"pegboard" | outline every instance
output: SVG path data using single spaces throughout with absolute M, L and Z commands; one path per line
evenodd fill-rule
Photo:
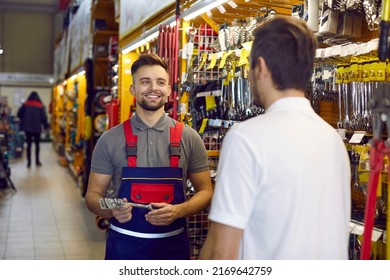
M 379 38 L 379 29 L 377 30 L 372 30 L 374 31 L 369 30 L 367 22 L 365 18 L 363 19 L 362 28 L 361 37 L 354 40 L 356 42 L 367 42 L 373 39 Z
M 324 120 L 335 128 L 337 128 L 337 123 L 339 116 L 338 108 L 338 104 L 336 102 L 328 101 L 319 101 L 319 114 Z
M 207 236 L 209 230 L 210 222 L 208 218 L 210 208 L 206 208 L 208 209 L 203 210 L 198 214 L 192 216 L 188 218 L 188 234 L 190 242 L 190 258 L 195 260 L 199 258 L 200 251 L 203 246 Z M 219 157 L 219 155 L 215 156 L 209 155 L 209 165 L 212 184 L 214 190 L 216 173 Z M 187 194 L 188 199 L 194 195 L 194 191 L 190 188 L 190 190 Z M 209 150 L 207 154 L 212 154 Z
M 198 259 L 200 251 L 203 246 L 208 233 L 209 228 L 208 209 L 204 210 L 199 214 L 189 217 L 188 222 L 188 234 L 190 242 L 190 259 Z

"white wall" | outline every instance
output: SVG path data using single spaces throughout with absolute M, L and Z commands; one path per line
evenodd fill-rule
M 6 96 L 8 101 L 8 105 L 11 109 L 11 113 L 16 116 L 17 111 L 20 106 L 22 101 L 26 100 L 29 95 L 32 91 L 36 91 L 39 95 L 43 103 L 46 107 L 47 114 L 50 120 L 49 108 L 48 107 L 50 103 L 52 94 L 52 88 L 44 87 L 28 87 L 6 86 L 0 86 L 0 96 Z

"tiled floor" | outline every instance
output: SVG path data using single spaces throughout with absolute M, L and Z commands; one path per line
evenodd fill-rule
M 95 215 L 88 211 L 84 200 L 80 194 L 80 190 L 68 169 L 59 165 L 57 153 L 53 150 L 52 143 L 41 143 L 41 155 L 42 167 L 37 167 L 33 165 L 28 170 L 25 157 L 10 160 L 11 178 L 17 190 L 17 193 L 5 192 L 0 193 L 0 259 L 22 259 L 26 260 L 41 259 L 57 259 L 61 260 L 74 259 L 79 260 L 88 259 L 92 260 L 104 258 L 105 232 L 97 227 L 95 223 Z

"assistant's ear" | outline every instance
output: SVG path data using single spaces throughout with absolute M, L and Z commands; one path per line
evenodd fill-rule
M 131 94 L 134 95 L 135 95 L 134 86 L 135 85 L 131 85 L 129 89 Z

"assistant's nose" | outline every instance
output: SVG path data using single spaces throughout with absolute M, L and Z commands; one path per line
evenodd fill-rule
M 150 84 L 150 89 L 153 91 L 157 91 L 158 87 L 158 86 L 157 82 L 152 81 Z

